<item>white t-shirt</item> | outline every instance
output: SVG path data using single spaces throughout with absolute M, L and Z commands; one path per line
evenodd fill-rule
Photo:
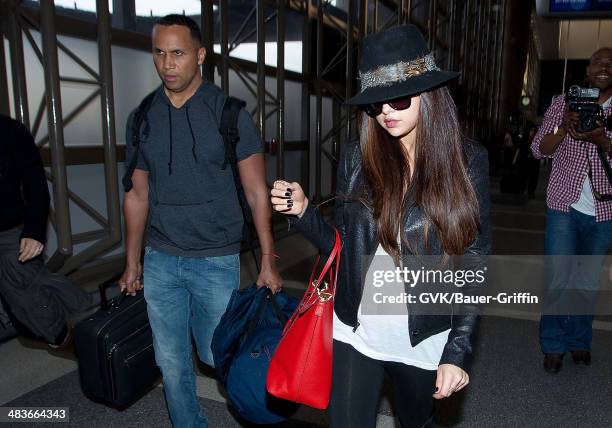
M 450 329 L 429 337 L 414 347 L 410 343 L 408 309 L 405 303 L 394 306 L 393 311 L 382 311 L 391 312 L 395 314 L 363 314 L 363 297 L 358 310 L 358 319 L 359 325 L 356 330 L 342 322 L 334 312 L 333 323 L 333 335 L 334 339 L 348 344 L 364 355 L 377 360 L 398 362 L 428 370 L 437 370 L 443 351 L 448 339 Z M 394 269 L 392 259 L 379 243 L 375 256 L 388 256 L 377 258 L 377 269 L 381 268 L 379 260 L 387 260 L 391 265 L 385 268 Z M 372 264 L 366 275 L 365 287 L 374 288 L 372 277 Z M 364 289 L 364 296 L 374 294 Z
M 570 206 L 583 214 L 592 216 L 596 215 L 595 207 L 595 203 L 592 191 L 589 176 L 588 178 L 588 174 L 585 178 L 579 200 Z

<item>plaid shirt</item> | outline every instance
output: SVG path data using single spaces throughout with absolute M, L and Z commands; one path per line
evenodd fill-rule
M 569 212 L 570 206 L 579 200 L 584 181 L 588 174 L 589 160 L 591 165 L 592 177 L 591 187 L 603 194 L 612 194 L 612 187 L 609 182 L 594 144 L 584 141 L 573 139 L 568 133 L 559 145 L 553 155 L 546 156 L 540 152 L 540 144 L 545 136 L 554 132 L 554 128 L 561 125 L 565 107 L 565 96 L 558 96 L 547 110 L 542 124 L 532 142 L 531 149 L 535 158 L 539 159 L 545 157 L 553 158 L 552 168 L 547 191 L 547 206 L 552 209 Z M 601 202 L 594 198 L 595 202 L 596 222 L 612 220 L 612 201 Z M 612 115 L 612 102 L 603 110 L 606 117 Z M 610 138 L 612 133 L 606 130 L 606 135 Z M 610 163 L 611 159 L 608 155 L 607 159 Z

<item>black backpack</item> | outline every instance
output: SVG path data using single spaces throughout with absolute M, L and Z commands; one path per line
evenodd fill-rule
M 259 267 L 254 248 L 254 242 L 257 235 L 251 211 L 242 186 L 237 165 L 236 147 L 239 140 L 238 119 L 240 110 L 246 106 L 245 102 L 234 97 L 228 96 L 223 107 L 219 128 L 225 147 L 225 157 L 221 170 L 225 170 L 228 164 L 231 168 L 244 221 L 243 234 L 243 241 L 247 242 L 256 264 L 258 271 Z M 134 148 L 133 156 L 127 165 L 122 181 L 125 192 L 130 191 L 133 186 L 131 178 L 137 163 L 140 147 L 140 129 L 144 125 L 143 133 L 145 141 L 148 136 L 150 127 L 146 118 L 156 91 L 153 91 L 144 98 L 136 110 L 134 111 L 131 130 L 131 143 Z

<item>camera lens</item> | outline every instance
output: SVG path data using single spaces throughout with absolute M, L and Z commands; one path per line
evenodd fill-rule
M 593 130 L 597 128 L 597 124 L 596 117 L 593 115 L 588 114 L 590 115 L 585 115 L 580 118 L 580 124 L 578 131 L 581 132 L 588 132 Z

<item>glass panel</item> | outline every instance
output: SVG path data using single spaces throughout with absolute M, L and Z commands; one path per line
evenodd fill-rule
M 95 12 L 96 10 L 96 0 L 54 0 L 56 7 L 61 7 L 67 9 L 78 10 L 82 11 Z M 109 9 L 112 14 L 113 8 L 113 4 L 112 0 L 109 0 Z
M 199 16 L 201 12 L 201 1 L 197 0 L 175 0 L 171 1 L 163 0 L 135 0 L 136 15 L 141 16 L 163 16 L 174 13 L 179 14 L 184 14 L 190 16 L 197 15 Z
M 287 70 L 302 73 L 302 41 L 285 41 L 285 69 Z M 257 61 L 257 44 L 252 42 L 243 42 L 230 52 L 231 57 L 242 59 L 256 63 Z M 266 65 L 276 67 L 277 61 L 277 42 L 265 42 L 265 61 Z M 214 44 L 214 52 L 220 54 L 221 50 L 220 44 Z
M 54 0 L 54 5 L 55 3 L 57 13 L 64 15 L 83 18 L 87 20 L 95 20 L 95 16 L 89 14 L 96 11 L 96 0 Z M 40 8 L 40 0 L 25 0 L 21 3 L 26 7 Z M 109 0 L 109 10 L 111 14 L 113 11 L 113 0 Z

